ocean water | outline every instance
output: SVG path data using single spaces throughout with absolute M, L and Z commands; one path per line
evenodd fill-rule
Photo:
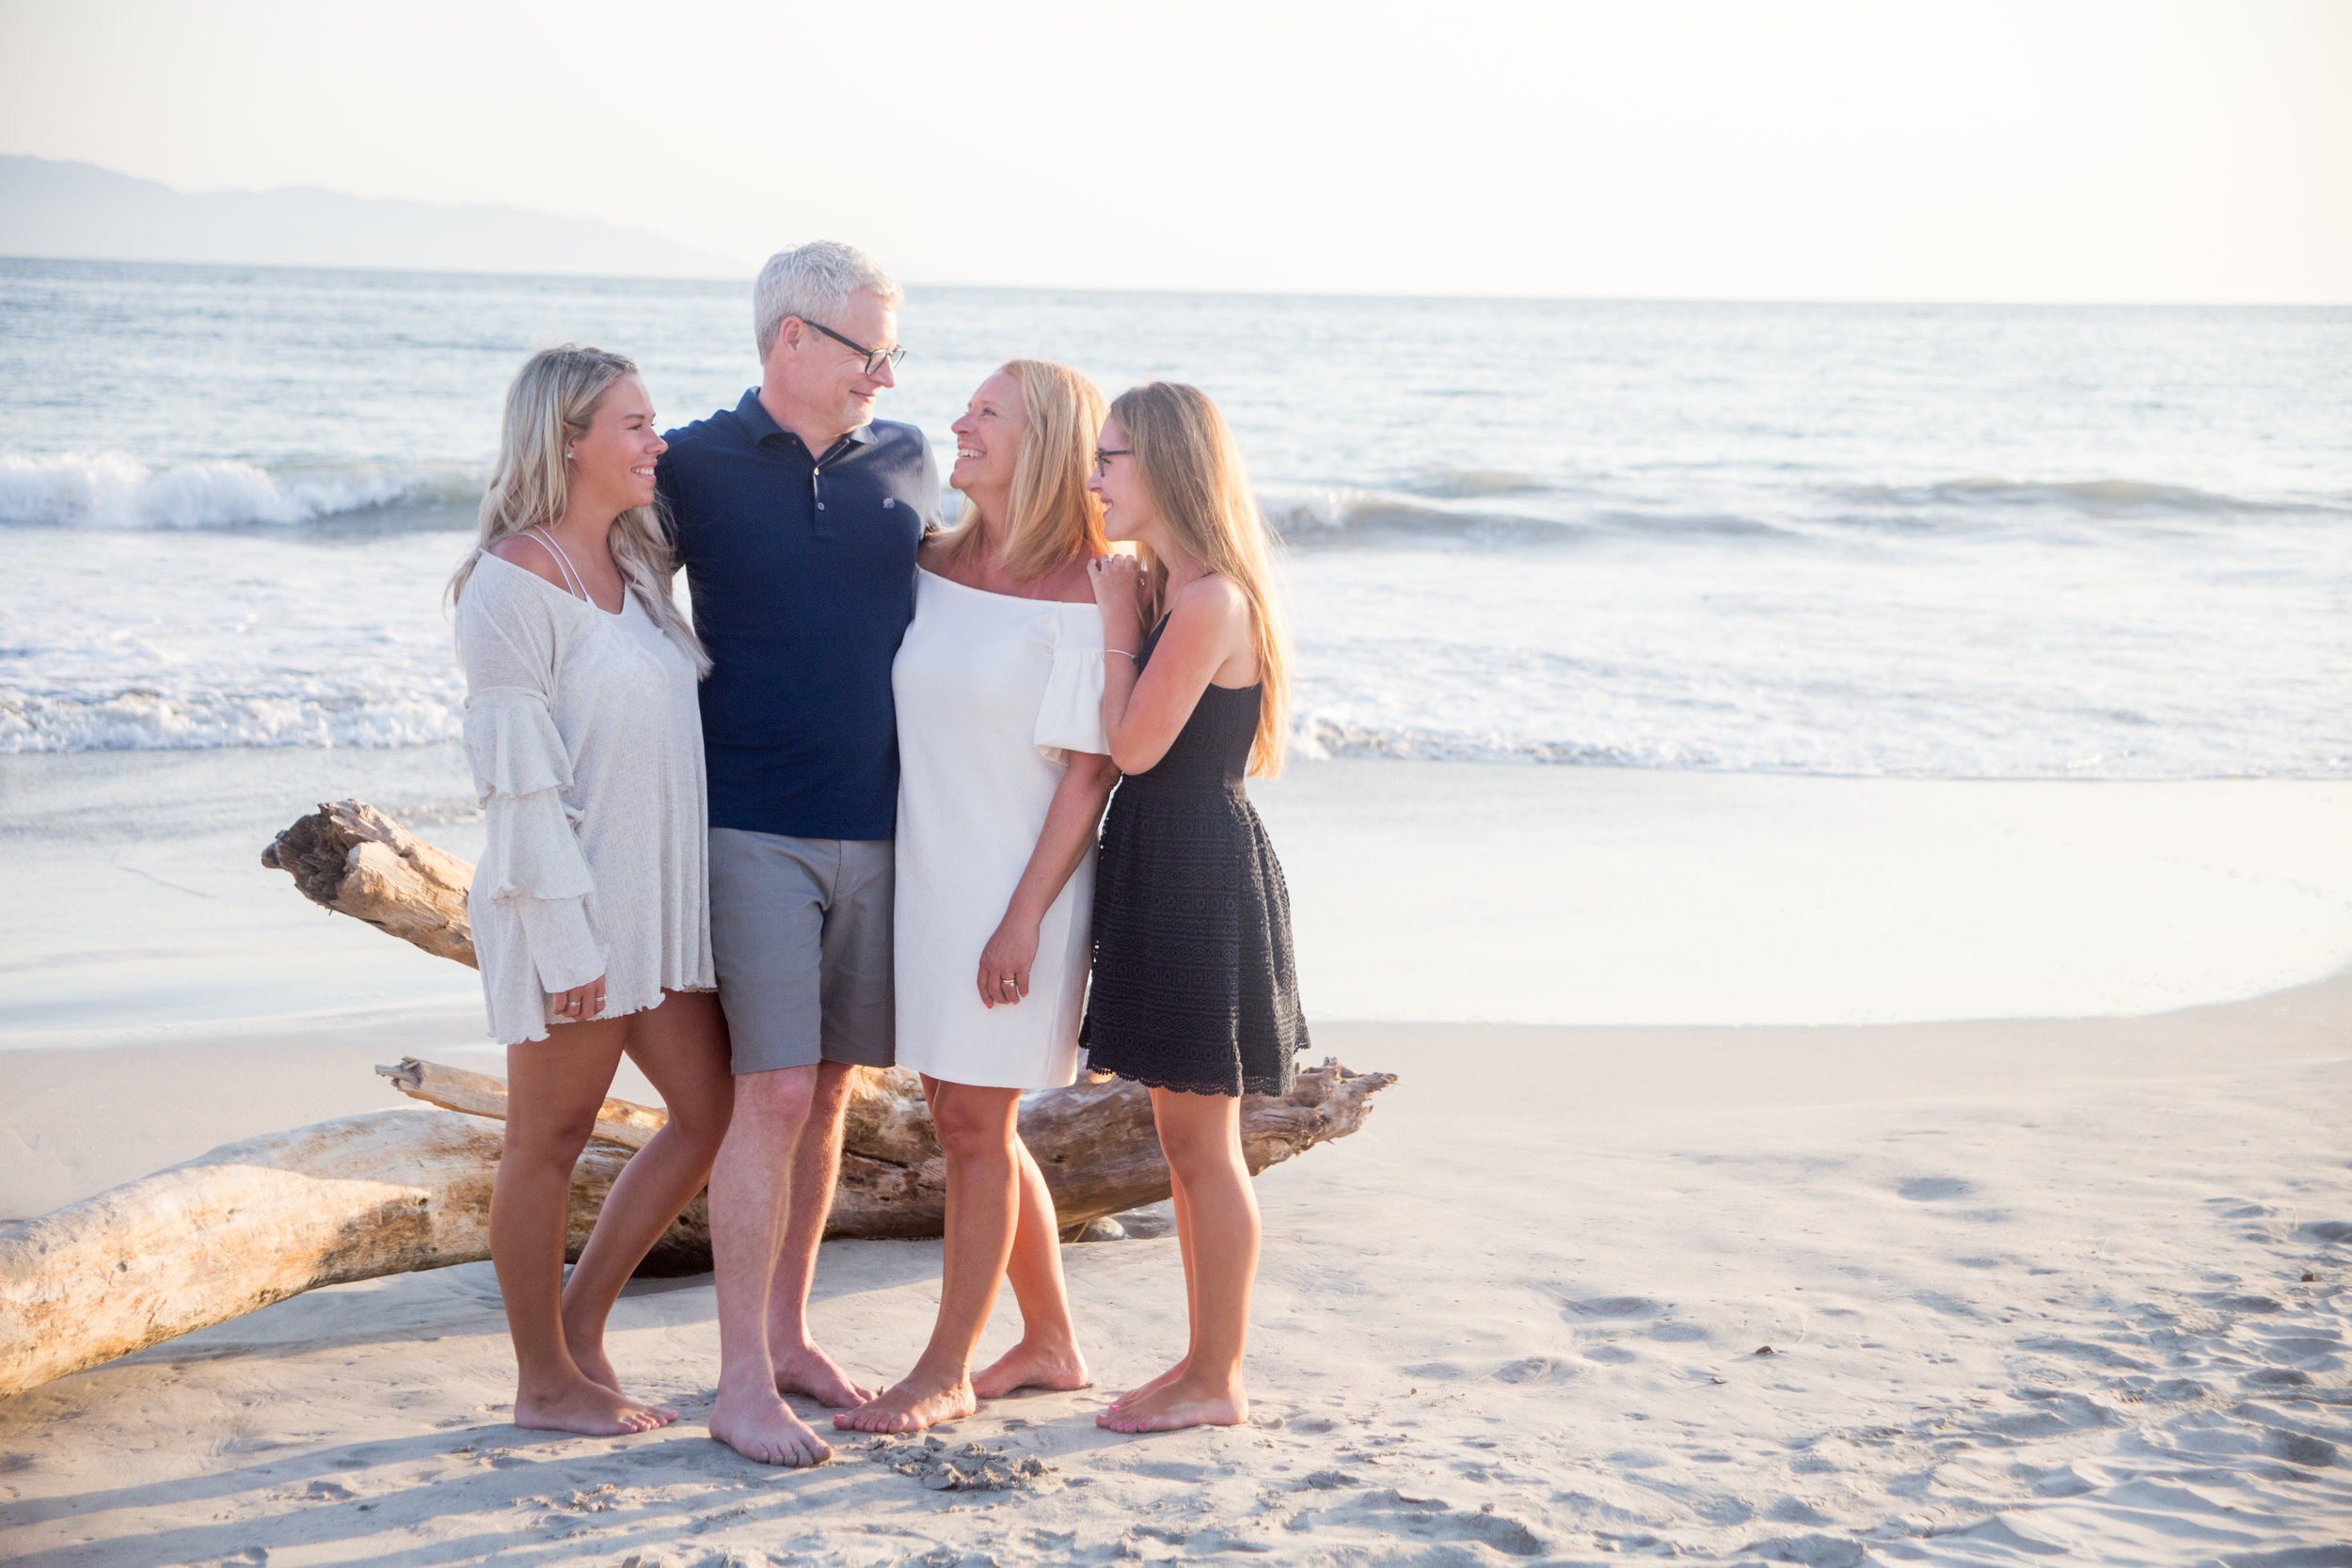
M 1113 391 L 1150 376 L 1196 381 L 1233 420 L 1284 552 L 1298 652 L 1297 754 L 1928 778 L 2352 778 L 2352 310 L 1395 300 L 913 289 L 900 325 L 912 353 L 882 412 L 948 441 L 947 423 L 993 364 L 1019 354 L 1065 359 Z M 425 745 L 455 736 L 461 695 L 439 587 L 466 543 L 506 378 L 532 347 L 571 339 L 633 354 L 662 413 L 682 421 L 733 403 L 756 376 L 741 285 L 0 261 L 0 751 Z

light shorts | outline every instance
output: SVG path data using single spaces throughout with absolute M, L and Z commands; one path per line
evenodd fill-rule
M 829 1061 L 880 1067 L 895 1061 L 893 953 L 894 847 L 892 842 L 803 838 L 722 828 L 709 832 L 710 929 L 719 996 L 730 1033 L 734 1073 L 745 1074 Z

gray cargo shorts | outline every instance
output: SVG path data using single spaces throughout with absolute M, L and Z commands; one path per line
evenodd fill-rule
M 894 859 L 892 842 L 803 838 L 722 828 L 709 832 L 710 930 L 719 995 L 731 1037 L 734 1073 L 744 1074 L 830 1061 L 877 1067 L 894 1064 L 893 913 Z

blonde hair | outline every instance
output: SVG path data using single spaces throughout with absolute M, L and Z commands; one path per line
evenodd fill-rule
M 1242 591 L 1252 613 L 1254 643 L 1263 692 L 1248 772 L 1269 778 L 1280 773 L 1286 746 L 1289 644 L 1276 590 L 1265 524 L 1254 498 L 1231 428 L 1212 401 L 1195 387 L 1156 381 L 1130 389 L 1112 403 L 1107 414 L 1120 428 L 1147 491 L 1174 545 Z M 1167 566 L 1141 547 L 1147 619 L 1154 623 L 1166 610 Z
M 1032 581 L 1075 560 L 1090 560 L 1107 552 L 1099 500 L 1087 489 L 1094 444 L 1106 413 L 1104 397 L 1088 378 L 1059 363 L 1018 358 L 998 368 L 1018 385 L 1027 423 L 1016 462 L 998 557 L 1017 580 Z M 986 548 L 986 534 L 974 503 L 967 497 L 958 527 L 938 546 L 944 562 L 962 563 Z
M 553 529 L 569 503 L 564 451 L 566 437 L 587 433 L 602 398 L 619 380 L 638 373 L 636 364 L 625 356 L 573 343 L 535 352 L 520 369 L 505 395 L 499 456 L 480 509 L 478 541 L 450 578 L 448 596 L 458 599 L 485 549 L 532 528 Z M 691 655 L 698 674 L 707 674 L 711 663 L 691 624 L 677 607 L 669 586 L 676 565 L 661 521 L 654 506 L 626 510 L 612 520 L 606 543 L 627 583 L 657 626 Z

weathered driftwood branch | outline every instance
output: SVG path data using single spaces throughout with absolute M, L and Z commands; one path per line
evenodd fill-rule
M 508 1096 L 505 1082 L 494 1076 L 405 1056 L 398 1066 L 379 1066 L 374 1069 L 401 1092 L 437 1107 L 504 1121 Z M 642 1148 L 667 1122 L 666 1109 L 607 1097 L 599 1107 L 591 1138 L 634 1150 Z
M 363 801 L 322 802 L 318 811 L 294 822 L 262 851 L 262 865 L 290 872 L 303 895 L 328 909 L 370 923 L 435 955 L 477 968 L 466 905 L 473 866 L 419 839 Z

